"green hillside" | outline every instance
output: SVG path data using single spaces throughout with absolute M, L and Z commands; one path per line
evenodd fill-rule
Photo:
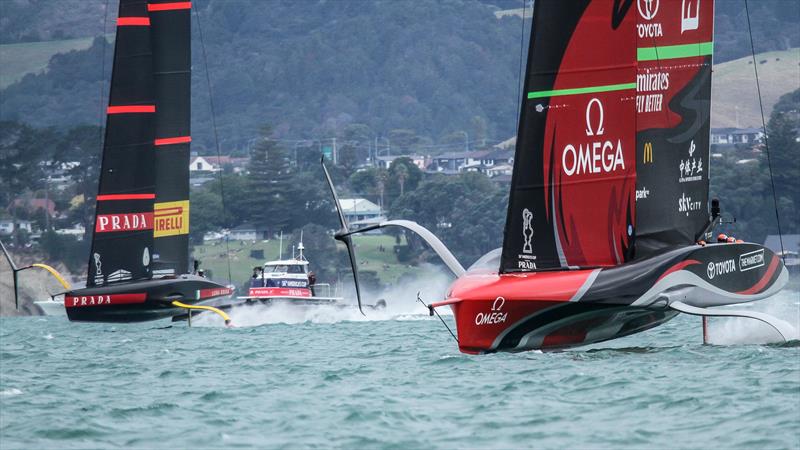
M 712 86 L 712 127 L 762 127 L 752 56 L 715 65 Z M 756 61 L 765 113 L 768 119 L 773 107 L 780 96 L 800 88 L 800 48 L 756 54 Z
M 405 275 L 416 274 L 424 269 L 410 266 L 398 262 L 392 250 L 395 243 L 394 237 L 386 235 L 366 235 L 355 238 L 360 271 L 376 271 L 381 283 L 388 285 L 392 284 Z M 275 239 L 267 241 L 233 241 L 229 242 L 232 282 L 238 286 L 251 277 L 253 267 L 260 266 L 268 260 L 278 259 L 279 253 L 279 241 Z M 213 278 L 220 280 L 227 280 L 228 266 L 225 243 L 219 242 L 194 247 L 193 257 L 202 261 L 202 267 L 211 272 Z M 284 247 L 283 258 L 291 257 L 292 246 L 287 237 L 284 241 Z M 264 258 L 251 258 L 251 252 L 263 250 Z M 314 265 L 325 263 L 321 261 L 310 261 L 312 270 L 317 270 Z M 350 276 L 349 269 L 342 268 L 342 276 Z M 405 239 L 401 239 L 401 243 L 405 243 Z M 328 282 L 334 280 L 319 280 Z M 343 247 L 339 250 L 344 251 Z
M 54 55 L 75 50 L 84 50 L 90 47 L 94 39 L 93 37 L 72 39 L 8 44 L 0 45 L 0 90 L 19 81 L 27 74 L 37 74 L 47 69 L 50 60 Z

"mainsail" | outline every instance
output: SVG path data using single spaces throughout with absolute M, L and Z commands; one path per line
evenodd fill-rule
M 189 188 L 190 116 L 191 53 L 190 33 L 191 29 L 190 2 L 175 2 L 167 0 L 151 0 L 148 9 L 150 14 L 153 43 L 154 74 L 157 109 L 155 119 L 155 166 L 156 197 L 154 216 L 154 228 L 155 246 L 153 256 L 153 275 L 187 274 L 189 267 L 188 244 L 189 222 Z
M 632 242 L 635 217 L 635 173 L 636 21 L 631 1 L 545 1 L 536 1 L 524 88 L 524 92 L 501 265 L 501 272 L 525 271 L 573 266 L 608 266 L 622 263 L 632 257 Z
M 713 0 L 603 0 L 563 1 L 536 1 L 527 69 L 500 272 L 509 272 L 576 267 L 604 267 L 618 265 L 665 248 L 693 244 L 707 222 L 710 92 L 713 13 Z
M 154 159 L 155 119 L 156 106 L 153 77 L 149 18 L 146 0 L 120 0 L 110 93 L 95 219 L 87 282 L 87 286 L 103 285 L 110 282 L 151 277 L 151 259 L 153 244 L 153 208 L 155 197 Z
M 151 278 L 159 275 L 188 273 L 189 187 L 188 179 L 190 100 L 190 2 L 168 2 L 161 0 L 120 0 L 116 40 L 99 190 L 87 286 L 103 285 L 110 282 Z
M 714 2 L 710 0 L 639 1 L 638 15 L 637 130 L 637 185 L 636 258 L 643 257 L 661 249 L 695 243 L 708 220 L 709 172 L 709 152 Z

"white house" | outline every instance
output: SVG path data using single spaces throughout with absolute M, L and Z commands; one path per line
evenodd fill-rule
M 29 233 L 32 233 L 32 222 L 27 220 L 19 220 L 21 219 L 14 220 L 10 218 L 4 218 L 0 220 L 0 235 L 11 235 L 14 231 L 19 229 L 24 230 Z
M 383 211 L 379 206 L 372 202 L 363 198 L 351 198 L 347 199 L 340 199 L 340 206 L 345 217 L 349 223 L 379 219 L 381 220 L 385 219 Z
M 217 165 L 213 164 L 209 161 L 210 157 L 196 156 L 191 159 L 189 168 L 190 172 L 216 172 L 222 169 Z
M 230 230 L 229 235 L 228 233 L 229 240 L 251 241 L 267 239 L 267 234 L 265 229 L 252 224 L 247 223 Z
M 759 143 L 763 141 L 764 134 L 762 128 L 745 128 L 741 129 L 737 128 L 713 128 L 711 131 L 711 144 L 723 145 L 738 144 L 746 144 Z

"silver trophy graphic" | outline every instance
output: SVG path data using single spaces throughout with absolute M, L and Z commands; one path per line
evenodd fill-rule
M 93 253 L 93 257 L 95 265 L 95 277 L 94 275 L 95 284 L 103 284 L 103 276 L 101 266 L 101 256 L 97 253 Z
M 531 254 L 533 252 L 532 245 L 532 239 L 534 232 L 533 233 L 532 223 L 533 215 L 531 211 L 526 208 L 523 211 L 523 234 L 524 240 L 523 253 L 527 254 Z

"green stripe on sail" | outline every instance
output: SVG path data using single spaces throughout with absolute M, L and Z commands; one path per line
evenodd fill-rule
M 528 99 L 560 96 L 581 94 L 616 91 L 636 88 L 636 82 L 627 83 L 608 85 L 565 89 L 530 92 L 526 95 Z
M 713 54 L 713 42 L 704 42 L 698 43 L 668 46 L 637 48 L 637 57 L 638 61 L 649 61 L 670 59 L 692 57 L 704 56 Z

